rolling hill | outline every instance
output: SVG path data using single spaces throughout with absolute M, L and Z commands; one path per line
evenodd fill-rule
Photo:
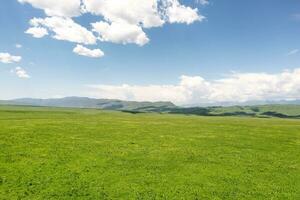
M 48 107 L 84 108 L 88 108 L 108 110 L 115 110 L 137 114 L 135 113 L 153 112 L 160 113 L 181 114 L 205 116 L 233 116 L 256 117 L 267 117 L 290 118 L 300 118 L 300 104 L 296 103 L 299 101 L 291 101 L 291 105 L 287 103 L 290 101 L 281 101 L 280 104 L 274 104 L 277 102 L 268 102 L 271 104 L 259 105 L 218 106 L 198 107 L 180 107 L 175 105 L 171 102 L 148 102 L 126 101 L 110 99 L 98 99 L 83 97 L 64 97 L 66 98 L 48 99 L 39 99 L 27 98 L 4 101 L 5 100 L 0 101 L 0 104 L 5 105 L 39 106 Z
M 11 105 L 20 105 L 37 106 L 56 107 L 79 108 L 90 108 L 110 110 L 133 110 L 138 109 L 143 111 L 149 109 L 154 108 L 158 110 L 161 109 L 174 108 L 176 107 L 173 103 L 169 102 L 147 102 L 125 101 L 109 99 L 97 99 L 85 97 L 64 97 L 66 98 L 46 99 L 39 99 L 27 98 L 17 99 L 5 101 L 0 101 L 0 104 Z

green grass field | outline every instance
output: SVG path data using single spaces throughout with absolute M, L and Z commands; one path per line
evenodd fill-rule
M 270 119 L 228 117 L 206 117 L 162 114 L 135 114 L 87 109 L 72 109 L 0 106 L 0 199 L 92 199 L 250 199 L 300 199 L 300 120 L 270 118 Z

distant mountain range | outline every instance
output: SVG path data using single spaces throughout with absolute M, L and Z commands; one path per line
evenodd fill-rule
M 66 98 L 46 99 L 40 99 L 26 98 L 10 100 L 0 100 L 0 105 L 11 105 L 34 106 L 56 107 L 77 108 L 88 108 L 110 110 L 115 110 L 132 113 L 156 112 L 157 113 L 185 114 L 189 114 L 205 116 L 239 116 L 262 117 L 298 118 L 300 118 L 300 100 L 290 101 L 279 101 L 273 102 L 269 101 L 251 102 L 239 104 L 230 103 L 228 102 L 223 104 L 223 106 L 208 104 L 207 107 L 199 107 L 195 106 L 187 107 L 180 107 L 175 105 L 171 102 L 147 102 L 127 101 L 108 99 L 98 99 L 83 97 L 64 97 Z
M 93 108 L 97 109 L 116 110 L 131 110 L 140 109 L 147 111 L 147 110 L 151 111 L 153 109 L 157 110 L 162 109 L 162 110 L 177 107 L 173 103 L 169 102 L 145 102 L 127 101 L 108 99 L 97 99 L 85 97 L 66 97 L 64 98 L 42 99 L 26 98 L 10 100 L 0 100 L 0 104 L 13 105 L 20 105 L 37 106 L 58 107 L 81 108 Z

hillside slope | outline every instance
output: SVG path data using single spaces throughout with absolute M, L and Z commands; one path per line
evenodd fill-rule
M 28 98 L 22 99 L 18 99 L 7 101 L 0 101 L 0 104 L 13 105 L 41 106 L 50 107 L 85 108 L 91 108 L 109 110 L 117 110 L 125 112 L 134 113 L 154 112 L 159 113 L 182 114 L 190 114 L 202 116 L 237 116 L 260 117 L 267 117 L 290 118 L 300 118 L 300 105 L 294 104 L 289 105 L 287 104 L 274 104 L 268 105 L 246 106 L 223 106 L 201 107 L 181 107 L 177 106 L 170 102 L 148 102 L 126 101 L 106 99 L 96 99 L 84 97 L 65 97 L 67 98 L 51 99 L 34 99 Z
M 177 107 L 173 103 L 169 102 L 145 102 L 127 101 L 108 99 L 98 99 L 83 97 L 64 97 L 66 98 L 46 99 L 39 99 L 27 98 L 19 99 L 4 101 L 0 101 L 0 104 L 13 105 L 23 105 L 36 106 L 59 107 L 82 108 L 94 108 L 98 109 L 117 110 L 133 110 L 137 109 L 144 110 L 154 108 L 158 110 L 161 109 L 172 108 Z
M 187 108 L 175 108 L 170 110 L 170 113 L 185 114 L 191 114 L 203 116 L 238 116 L 261 117 L 268 117 L 291 118 L 300 118 L 300 105 L 261 105 L 259 106 L 241 106 L 219 107 L 207 107 L 203 108 L 199 107 Z

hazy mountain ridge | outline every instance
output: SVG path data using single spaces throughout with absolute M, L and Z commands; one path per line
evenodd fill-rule
M 126 101 L 110 99 L 97 99 L 85 97 L 67 97 L 63 98 L 43 99 L 25 98 L 10 100 L 4 100 L 0 101 L 0 104 L 17 105 L 40 106 L 59 107 L 82 108 L 108 109 L 109 110 L 132 110 L 141 108 L 145 107 L 161 108 L 159 107 L 166 108 L 172 108 L 177 107 L 173 103 L 169 102 L 146 102 Z
M 190 114 L 204 116 L 237 116 L 260 117 L 268 117 L 291 118 L 300 118 L 300 100 L 290 101 L 286 101 L 270 102 L 263 104 L 262 103 L 255 105 L 243 103 L 246 105 L 220 106 L 196 107 L 180 107 L 175 105 L 171 102 L 148 102 L 126 101 L 111 99 L 96 99 L 85 97 L 64 97 L 66 98 L 46 99 L 41 99 L 25 98 L 5 101 L 5 100 L 0 101 L 0 104 L 5 105 L 14 105 L 37 106 L 56 107 L 79 108 L 89 108 L 111 110 L 117 110 L 125 112 L 134 113 L 153 112 L 160 113 L 183 114 Z

